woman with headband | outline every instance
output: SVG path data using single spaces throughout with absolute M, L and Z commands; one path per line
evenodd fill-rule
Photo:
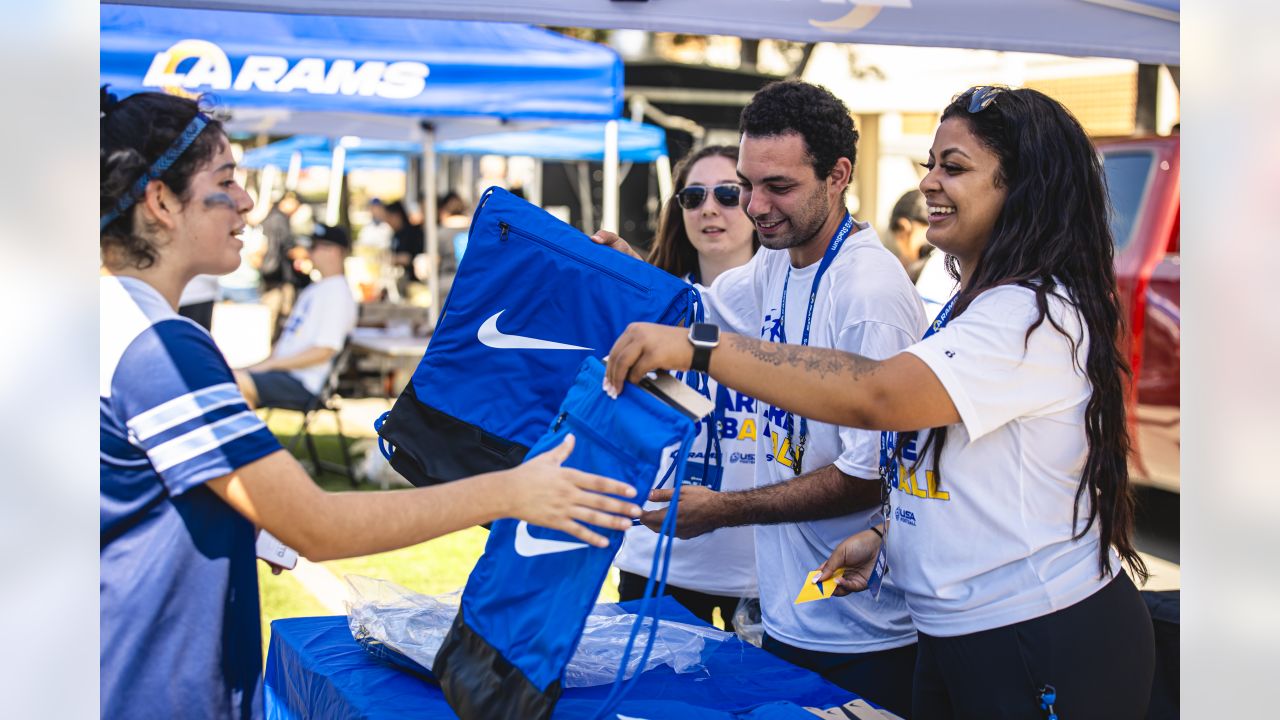
M 265 529 L 313 561 L 383 552 L 507 516 L 563 531 L 599 547 L 607 542 L 586 524 L 625 530 L 640 508 L 602 494 L 634 495 L 627 484 L 561 467 L 573 448 L 572 437 L 559 447 L 512 470 L 482 475 L 431 488 L 372 493 L 322 492 L 245 403 L 222 356 L 207 332 L 175 311 L 182 288 L 198 273 L 224 274 L 237 268 L 250 197 L 235 179 L 235 162 L 221 124 L 201 111 L 195 100 L 144 92 L 119 101 L 102 88 L 100 130 L 101 371 L 100 376 L 100 631 L 101 713 L 103 717 L 262 717 L 261 643 L 254 528 Z

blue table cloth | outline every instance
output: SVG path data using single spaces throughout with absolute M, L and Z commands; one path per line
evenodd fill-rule
M 374 659 L 354 641 L 343 616 L 282 619 L 273 622 L 264 685 L 267 717 L 272 720 L 293 720 L 297 718 L 456 718 L 438 686 Z M 619 716 L 650 720 L 750 718 L 754 720 L 814 719 L 803 707 L 832 708 L 852 702 L 858 697 L 814 674 L 733 637 L 704 655 L 705 670 L 678 674 L 666 665 L 644 672 L 633 690 L 616 710 Z M 569 720 L 592 718 L 611 686 L 565 689 L 554 715 Z M 662 619 L 701 625 L 700 621 L 670 597 L 662 599 L 659 612 Z M 630 612 L 635 612 L 640 601 L 620 604 Z

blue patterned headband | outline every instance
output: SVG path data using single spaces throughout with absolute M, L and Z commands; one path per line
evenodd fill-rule
M 173 143 L 151 166 L 117 202 L 111 210 L 100 218 L 100 232 L 112 222 L 136 203 L 144 194 L 147 186 L 151 181 L 157 179 L 173 165 L 195 140 L 202 130 L 207 126 L 209 119 L 202 113 L 197 113 Z

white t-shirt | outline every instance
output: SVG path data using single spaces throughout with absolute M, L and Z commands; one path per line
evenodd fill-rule
M 667 583 L 678 587 L 710 594 L 743 597 L 758 596 L 753 527 L 739 526 L 718 529 L 695 538 L 673 540 Z M 758 429 L 758 408 L 755 399 L 722 386 L 710 378 L 710 395 L 725 412 L 720 445 L 723 460 L 718 488 L 713 480 L 708 486 L 721 492 L 753 489 Z M 614 564 L 622 570 L 648 577 L 658 535 L 647 528 L 638 526 L 628 530 Z M 703 455 L 706 449 L 708 423 L 699 423 L 697 436 L 692 445 L 689 459 L 693 470 L 700 474 Z M 706 320 L 731 332 L 743 332 L 743 328 L 735 328 L 713 308 L 707 307 Z M 751 297 L 744 295 L 735 299 L 742 308 L 730 312 L 732 316 L 754 314 L 756 305 Z M 659 480 L 665 475 L 670 463 L 664 463 L 658 474 Z M 645 509 L 659 508 L 663 504 L 646 504 Z M 705 296 L 707 290 L 704 286 L 694 285 Z
M 332 348 L 336 351 L 342 348 L 357 319 L 357 308 L 344 275 L 334 275 L 306 287 L 300 292 L 273 352 L 275 357 L 287 357 L 317 346 Z M 331 364 L 327 362 L 288 371 L 295 377 L 313 394 L 321 391 Z
M 1072 540 L 1072 510 L 1087 451 L 1083 416 L 1092 391 L 1086 375 L 1074 366 L 1068 340 L 1051 325 L 1049 317 L 1024 341 L 1025 332 L 1038 314 L 1033 290 L 1004 285 L 985 292 L 938 333 L 908 349 L 931 368 L 955 404 L 963 422 L 950 426 L 941 457 L 941 478 L 934 472 L 931 448 L 918 463 L 914 477 L 900 469 L 887 543 L 891 579 L 904 591 L 918 630 L 937 636 L 954 636 L 1003 626 L 1044 615 L 1079 602 L 1103 587 L 1098 565 L 1099 529 L 1096 522 L 1082 540 Z M 1049 316 L 1080 341 L 1078 353 L 1080 367 L 1087 355 L 1089 338 L 1072 308 L 1059 296 L 1050 296 Z M 909 467 L 925 437 L 925 432 L 903 453 Z M 1079 517 L 1087 517 L 1088 503 L 1083 501 Z M 1118 570 L 1118 560 L 1112 552 L 1112 570 Z
M 724 528 L 690 539 L 674 539 L 668 572 L 668 583 L 678 587 L 711 594 L 753 598 L 758 594 L 755 567 L 754 532 L 750 526 Z M 717 483 L 713 464 L 708 474 L 712 476 L 707 483 L 698 483 L 719 491 L 749 490 L 754 486 L 757 426 L 756 401 L 750 397 L 720 386 L 711 379 L 712 396 L 724 410 L 720 444 L 722 462 Z M 615 562 L 621 570 L 649 577 L 658 535 L 647 527 L 637 526 L 628 530 Z M 700 421 L 688 460 L 690 471 L 701 476 L 709 429 L 712 423 Z M 669 457 L 660 469 L 659 480 L 665 475 L 671 462 Z M 646 509 L 658 508 L 665 504 L 646 504 Z M 663 487 L 672 487 L 670 481 Z
M 880 508 L 874 507 L 847 516 L 807 522 L 755 526 L 757 568 L 769 568 L 760 589 L 764 629 L 776 639 L 799 648 L 835 653 L 863 653 L 905 646 L 916 640 L 902 593 L 886 581 L 878 601 L 865 593 L 798 605 L 793 603 L 809 572 L 816 569 L 845 538 L 870 526 Z M 926 327 L 920 300 L 896 257 L 886 249 L 870 227 L 854 232 L 821 279 L 810 332 L 809 346 L 835 348 L 882 360 L 903 350 L 920 337 Z M 749 326 L 746 317 L 732 317 L 735 311 L 725 300 L 745 294 L 757 300 L 754 332 L 764 339 L 776 339 L 783 286 L 790 263 L 788 252 L 761 249 L 748 265 L 724 273 L 707 293 L 708 304 L 732 327 Z M 802 459 L 806 473 L 833 464 L 843 472 L 869 482 L 879 483 L 879 434 L 808 421 L 808 440 Z M 796 478 L 785 453 L 774 451 L 786 439 L 782 412 L 761 402 L 755 485 L 763 486 Z M 817 262 L 805 268 L 792 269 L 787 289 L 785 336 L 792 344 L 800 344 Z M 794 436 L 800 435 L 797 417 Z
M 942 308 L 958 290 L 958 282 L 945 269 L 945 252 L 935 249 L 926 260 L 916 281 L 916 288 L 923 300 L 926 318 L 930 323 L 935 318 Z

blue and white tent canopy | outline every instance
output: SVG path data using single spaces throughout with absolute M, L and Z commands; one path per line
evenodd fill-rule
M 486 155 L 527 156 L 544 160 L 567 161 L 602 161 L 604 157 L 604 122 L 559 125 L 524 131 L 514 131 L 480 135 L 437 143 L 437 153 L 456 155 Z M 618 121 L 618 157 L 621 162 L 651 163 L 667 155 L 665 131 L 653 125 L 629 121 Z
M 334 147 L 343 147 L 345 157 L 344 166 L 346 170 L 385 169 L 405 171 L 410 157 L 421 152 L 421 145 L 413 142 L 376 140 L 346 137 L 336 141 L 328 137 L 311 135 L 300 135 L 248 150 L 239 164 L 245 167 L 259 169 L 268 166 L 286 168 L 291 166 L 296 154 L 299 158 L 301 167 L 332 166 Z
M 406 20 L 233 12 L 103 4 L 101 8 L 101 80 L 123 95 L 148 89 L 211 94 L 220 105 L 270 126 L 253 128 L 279 133 L 323 129 L 324 134 L 415 140 L 422 120 L 433 122 L 440 138 L 474 132 L 476 120 L 488 118 L 490 124 L 526 121 L 602 120 L 619 117 L 622 101 L 622 61 L 610 48 L 517 24 L 435 20 Z M 458 132 L 446 132 L 449 123 L 460 120 L 472 124 Z

